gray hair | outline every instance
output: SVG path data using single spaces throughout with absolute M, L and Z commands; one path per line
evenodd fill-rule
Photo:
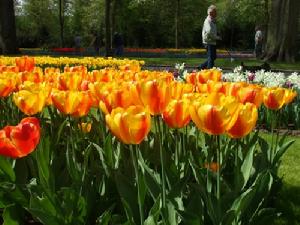
M 210 5 L 208 8 L 207 13 L 209 16 L 211 12 L 217 9 L 218 8 L 214 5 Z

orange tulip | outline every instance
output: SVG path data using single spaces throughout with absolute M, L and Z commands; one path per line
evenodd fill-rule
M 224 93 L 225 95 L 226 91 L 226 83 L 222 82 L 217 82 L 210 80 L 208 80 L 207 83 L 207 92 L 210 93 L 216 92 L 217 93 Z
M 220 93 L 214 93 L 204 97 L 200 98 L 200 100 L 194 102 L 190 108 L 190 115 L 193 121 L 199 129 L 206 133 L 214 135 L 218 135 L 223 133 L 231 128 L 232 124 L 232 120 L 234 119 L 234 112 L 238 106 L 238 102 L 236 101 L 234 97 L 226 96 Z
M 146 137 L 150 130 L 151 124 L 151 118 L 150 114 L 144 107 L 140 106 L 130 106 L 128 109 L 120 108 L 113 109 L 111 113 L 106 115 L 105 119 L 108 126 L 112 133 L 120 140 L 126 144 L 138 144 L 142 142 L 145 137 Z
M 225 90 L 226 95 L 230 96 L 234 96 L 238 98 L 238 93 L 241 88 L 245 86 L 245 83 L 241 82 L 226 82 L 225 84 L 226 88 L 226 92 Z
M 191 93 L 193 92 L 193 86 L 190 84 L 174 81 L 173 83 L 172 81 L 170 85 L 171 89 L 171 95 L 172 99 L 181 99 L 184 94 Z
M 0 65 L 0 70 L 1 74 L 3 72 L 11 72 L 18 73 L 19 72 L 19 68 L 16 66 L 10 66 Z
M 92 127 L 92 123 L 86 123 L 82 122 L 84 123 L 78 124 L 78 128 L 84 133 L 89 133 L 90 132 Z
M 256 85 L 250 85 L 246 87 L 241 87 L 238 92 L 238 98 L 240 102 L 244 104 L 247 102 L 248 102 L 255 104 L 259 108 L 263 100 L 263 92 L 261 87 Z
M 35 65 L 34 58 L 32 57 L 25 56 L 21 57 L 15 59 L 16 64 L 19 69 L 20 72 L 26 71 L 31 72 L 33 71 Z
M 153 81 L 149 81 L 141 82 L 138 88 L 137 89 L 141 100 L 145 107 L 149 107 L 149 110 L 152 116 L 153 115 L 161 114 L 165 109 L 171 99 L 171 94 L 170 87 L 168 83 L 164 81 L 152 80 Z
M 236 114 L 237 118 L 233 121 L 233 125 L 227 132 L 230 137 L 235 138 L 241 138 L 249 134 L 254 128 L 258 117 L 258 113 L 257 108 L 254 104 L 250 103 L 246 103 L 245 105 L 241 103 L 237 110 Z
M 263 91 L 263 101 L 265 106 L 270 109 L 275 110 L 281 109 L 285 102 L 285 89 L 283 88 L 275 87 L 273 88 L 264 88 Z
M 85 78 L 87 75 L 87 68 L 85 66 L 81 65 L 79 66 L 70 67 L 66 66 L 64 68 L 64 72 L 67 73 L 67 72 L 76 73 L 83 78 Z
M 81 90 L 81 86 L 83 78 L 81 74 L 77 72 L 69 72 L 67 73 L 63 73 L 59 75 L 58 76 L 58 89 L 61 90 L 70 90 L 74 91 Z
M 209 80 L 217 82 L 221 80 L 222 72 L 220 70 L 216 69 L 209 69 L 205 70 L 202 70 L 196 74 L 197 80 L 200 83 L 207 83 L 208 80 L 209 82 Z
M 43 91 L 36 91 L 22 90 L 13 94 L 13 100 L 16 105 L 21 111 L 27 115 L 33 115 L 37 113 L 41 112 L 46 103 L 46 101 L 48 97 L 48 93 L 47 93 Z
M 7 126 L 0 130 L 0 155 L 1 155 L 13 158 L 20 158 L 26 156 L 32 152 L 35 148 L 39 142 L 40 136 L 40 125 L 38 119 L 33 117 L 29 117 L 21 120 L 21 122 L 16 126 Z
M 28 72 L 29 71 L 26 71 L 19 73 L 19 78 L 20 82 L 31 81 L 37 83 L 42 82 L 44 78 L 44 76 L 42 72 L 40 71 L 41 72 L 36 71 L 32 71 Z
M 90 78 L 92 82 L 109 82 L 113 81 L 113 77 L 112 73 L 109 69 L 105 69 L 103 70 L 93 70 L 91 73 L 91 78 Z
M 8 78 L 2 78 L 4 79 L 0 79 L 0 97 L 6 97 L 11 94 L 11 93 L 15 88 L 16 83 L 14 79 Z
M 212 163 L 206 163 L 204 164 L 204 168 L 206 168 L 212 171 L 213 172 L 217 172 L 220 168 L 220 167 L 219 163 L 215 162 L 210 162 Z
M 166 122 L 166 124 L 172 128 L 181 128 L 185 126 L 189 123 L 190 120 L 189 107 L 190 102 L 186 99 L 184 100 L 172 100 L 168 105 L 162 116 L 164 121 Z
M 290 89 L 285 89 L 285 104 L 288 104 L 292 102 L 297 95 L 297 92 Z
M 102 97 L 99 103 L 99 106 L 102 111 L 106 114 L 110 113 L 112 110 L 113 109 L 118 107 L 127 108 L 131 105 L 134 105 L 133 99 L 131 97 L 131 92 L 128 90 L 124 89 L 114 90 L 110 93 L 107 93 L 106 91 L 106 95 L 102 95 Z
M 192 73 L 187 74 L 186 78 L 186 82 L 190 84 L 195 85 L 197 84 L 197 80 L 196 73 L 194 72 Z
M 87 92 L 81 91 L 83 92 L 77 91 L 62 91 L 54 90 L 56 91 L 52 91 L 51 96 L 53 104 L 59 111 L 65 114 L 69 114 L 76 117 L 79 117 L 87 115 L 91 107 L 92 103 L 89 93 Z

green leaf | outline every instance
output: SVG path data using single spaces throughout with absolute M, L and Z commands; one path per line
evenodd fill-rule
M 144 177 L 145 183 L 153 199 L 156 200 L 158 197 L 160 193 L 160 175 L 149 167 L 148 167 L 144 161 L 140 156 L 138 161 L 143 173 Z
M 240 215 L 244 213 L 247 208 L 251 203 L 251 202 L 255 196 L 255 189 L 253 188 L 249 188 L 238 197 L 233 203 L 230 210 L 236 211 L 235 212 L 235 213 L 237 220 L 240 216 Z
M 78 165 L 77 165 L 75 152 L 74 147 L 72 143 L 67 143 L 66 156 L 67 168 L 70 175 L 74 181 L 79 182 L 81 181 L 81 170 L 80 170 Z
M 130 225 L 135 225 L 134 218 L 134 214 L 131 209 L 131 208 L 127 202 L 122 198 L 121 199 L 122 203 L 124 207 L 125 212 L 127 217 L 127 222 L 123 224 Z
M 25 219 L 23 218 L 24 210 L 22 208 L 15 205 L 11 205 L 11 206 L 6 207 L 3 212 L 2 216 L 3 220 L 3 225 L 17 225 L 24 224 L 21 222 Z
M 104 153 L 107 165 L 110 167 L 108 168 L 114 168 L 113 152 L 112 143 L 112 137 L 110 133 L 106 138 L 105 140 L 104 147 Z
M 166 203 L 167 208 L 165 213 L 163 212 L 165 218 L 163 219 L 167 220 L 167 224 L 170 225 L 174 225 L 178 224 L 177 218 L 178 218 L 175 208 L 175 207 L 172 202 L 168 201 L 167 200 L 167 205 Z
M 9 161 L 11 160 L 2 156 L 0 156 L 0 172 L 5 176 L 6 176 L 9 181 L 14 182 L 15 182 L 16 178 L 15 173 L 13 169 L 12 163 Z
M 108 176 L 110 175 L 109 168 L 107 164 L 107 161 L 105 160 L 104 151 L 98 144 L 94 143 L 93 144 L 93 145 L 96 149 L 99 155 L 101 163 L 106 175 Z
M 112 213 L 111 215 L 112 210 L 114 207 L 114 205 L 112 206 L 107 210 L 103 212 L 101 216 L 100 215 L 96 221 L 96 224 L 101 225 L 109 225 L 111 221 L 112 217 Z
M 189 196 L 187 207 L 183 210 L 177 210 L 182 220 L 183 224 L 188 225 L 200 225 L 204 224 L 204 220 L 203 222 L 205 212 L 203 211 L 208 209 L 205 208 L 204 210 L 204 205 L 200 195 L 196 190 L 193 190 Z
M 278 216 L 277 210 L 273 208 L 264 208 L 260 210 L 259 210 L 258 214 L 248 222 L 250 223 L 248 224 L 253 225 L 262 225 L 267 224 L 276 217 Z
M 244 188 L 247 183 L 250 176 L 253 163 L 253 156 L 255 148 L 255 146 L 253 146 L 247 153 L 247 154 L 245 158 L 241 167 L 241 171 L 243 176 L 243 183 L 242 188 Z
M 54 189 L 54 181 L 49 178 L 51 178 L 50 173 L 51 175 L 51 171 L 49 170 L 50 166 L 50 142 L 49 137 L 47 137 L 42 139 L 37 150 L 33 155 L 35 156 L 37 164 L 38 164 L 37 169 L 38 169 L 39 179 L 41 183 L 44 187 L 49 189 L 53 191 Z
M 137 188 L 132 184 L 134 184 L 134 180 L 132 177 L 130 181 L 130 176 L 125 176 L 119 172 L 118 171 L 114 173 L 115 177 L 115 180 L 117 187 L 119 193 L 126 211 L 127 217 L 129 219 L 134 218 L 134 221 L 139 221 L 139 213 L 137 197 Z
M 228 210 L 224 216 L 223 216 L 222 220 L 221 225 L 232 225 L 235 218 L 236 218 L 236 214 L 235 210 Z
M 43 196 L 44 197 L 32 196 L 30 200 L 30 205 L 28 211 L 36 218 L 45 225 L 60 225 L 64 224 L 57 216 L 61 215 L 60 214 L 60 213 L 56 211 L 56 208 L 47 197 Z
M 296 140 L 293 140 L 289 141 L 284 144 L 280 147 L 276 148 L 277 152 L 276 150 L 275 156 L 273 161 L 273 165 L 276 165 L 279 161 L 282 156 L 287 150 L 295 141 Z
M 144 225 L 157 225 L 158 223 L 159 218 L 160 214 L 160 210 L 161 210 L 160 206 L 161 198 L 159 195 L 155 202 L 150 211 L 148 217 L 145 221 Z
M 64 128 L 67 124 L 68 123 L 68 119 L 66 118 L 62 124 L 61 122 L 61 126 L 60 124 L 57 134 L 56 144 L 58 144 L 60 140 L 61 136 L 61 134 Z

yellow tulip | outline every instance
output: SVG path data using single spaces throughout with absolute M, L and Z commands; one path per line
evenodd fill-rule
M 293 90 L 289 89 L 285 89 L 285 104 L 288 104 L 292 102 L 297 95 L 297 92 Z
M 233 125 L 231 125 L 231 127 L 227 132 L 228 135 L 233 138 L 241 138 L 247 135 L 253 130 L 255 126 L 257 121 L 258 115 L 257 107 L 253 104 L 251 103 L 247 103 L 245 104 L 239 104 L 239 106 L 236 113 L 237 118 L 233 121 Z
M 128 109 L 120 108 L 113 109 L 111 113 L 106 115 L 105 119 L 108 126 L 112 133 L 120 140 L 126 144 L 140 144 L 150 131 L 151 123 L 151 117 L 148 111 L 144 107 L 140 106 L 130 106 Z
M 203 95 L 199 100 L 195 100 L 190 107 L 190 115 L 193 121 L 199 129 L 208 134 L 217 135 L 222 134 L 226 131 L 230 129 L 233 124 L 233 122 L 236 118 L 234 115 L 236 110 L 238 106 L 238 103 L 234 97 L 230 96 L 226 96 L 221 93 L 214 93 L 207 95 Z
M 2 78 L 4 79 L 0 79 L 0 97 L 6 97 L 11 94 L 14 89 L 15 89 L 16 83 L 14 79 L 8 78 Z
M 79 117 L 87 115 L 89 111 L 92 104 L 92 102 L 90 98 L 89 93 L 85 91 L 65 91 L 53 90 L 51 94 L 52 101 L 54 106 L 61 112 L 65 114 L 69 114 L 76 117 Z
M 250 85 L 246 87 L 241 87 L 238 91 L 238 98 L 240 102 L 244 104 L 247 102 L 248 102 L 255 104 L 259 108 L 263 100 L 263 90 L 260 86 L 256 85 Z
M 161 114 L 165 109 L 171 99 L 171 94 L 170 87 L 168 83 L 164 81 L 152 80 L 153 81 L 149 81 L 141 82 L 139 87 L 137 89 L 141 100 L 145 107 L 148 107 L 151 114 L 152 115 L 154 115 Z
M 18 92 L 14 93 L 13 98 L 14 103 L 15 103 L 20 110 L 27 115 L 33 115 L 39 112 L 41 112 L 46 103 L 47 97 L 48 97 L 46 92 L 40 91 L 32 91 L 34 92 L 27 90 L 21 90 Z
M 181 128 L 185 126 L 189 123 L 190 119 L 189 108 L 190 101 L 189 101 L 186 99 L 182 100 L 172 100 L 168 105 L 162 115 L 163 120 L 164 120 L 169 127 L 174 128 Z
M 275 87 L 273 88 L 264 88 L 263 91 L 263 102 L 266 107 L 273 110 L 276 110 L 281 109 L 285 102 L 285 89 L 283 88 Z

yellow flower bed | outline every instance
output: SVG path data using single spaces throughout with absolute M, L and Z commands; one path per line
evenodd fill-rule
M 102 58 L 98 57 L 97 58 L 93 57 L 72 58 L 68 57 L 56 57 L 44 56 L 42 57 L 34 57 L 35 65 L 42 67 L 49 66 L 49 65 L 58 67 L 72 65 L 83 65 L 87 67 L 114 67 L 123 66 L 127 65 L 138 66 L 138 67 L 144 64 L 144 61 L 133 60 L 125 59 L 118 59 L 110 57 L 106 58 Z M 0 65 L 15 65 L 15 61 L 17 57 L 7 57 L 1 56 L 0 59 Z

